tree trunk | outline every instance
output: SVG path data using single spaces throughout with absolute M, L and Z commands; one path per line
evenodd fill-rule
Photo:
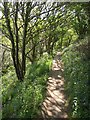
M 18 56 L 19 50 L 19 45 L 18 47 L 19 41 L 18 27 L 17 23 L 18 13 L 18 3 L 15 4 L 16 11 L 15 12 L 15 23 L 14 21 L 15 29 L 15 39 L 14 37 L 12 29 L 10 23 L 9 13 L 10 11 L 8 7 L 8 3 L 6 2 L 4 2 L 4 13 L 6 21 L 7 29 L 10 37 L 9 38 L 10 42 L 11 41 L 12 48 L 11 50 L 13 62 L 16 73 L 18 80 L 23 81 L 25 73 L 26 62 L 25 47 L 25 43 L 27 32 L 28 21 L 29 9 L 28 11 L 29 7 L 29 3 L 27 3 L 27 5 L 25 17 L 25 21 L 23 33 L 22 48 L 22 62 L 20 65 L 19 54 Z M 16 41 L 16 45 L 15 43 Z

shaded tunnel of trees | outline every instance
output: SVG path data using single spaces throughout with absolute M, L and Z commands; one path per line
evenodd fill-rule
M 47 62 L 47 53 L 51 60 L 52 59 L 58 51 L 62 53 L 62 59 L 64 53 L 67 52 L 70 45 L 73 45 L 73 49 L 77 43 L 77 47 L 74 48 L 80 52 L 85 53 L 86 56 L 89 62 L 90 56 L 89 52 L 90 48 L 90 2 L 86 2 L 82 3 L 78 2 L 47 2 L 38 2 L 32 1 L 34 2 L 4 2 L 0 3 L 0 11 L 2 12 L 2 16 L 0 13 L 0 32 L 1 36 L 0 45 L 1 49 L 0 50 L 0 58 L 1 56 L 0 64 L 2 67 L 2 76 L 6 75 L 8 71 L 8 69 L 12 69 L 10 70 L 11 72 L 14 66 L 15 73 L 17 77 L 19 84 L 25 84 L 26 77 L 27 73 L 28 65 L 29 65 L 33 66 L 33 70 L 29 71 L 29 74 L 34 74 L 33 72 L 36 68 L 36 74 L 40 75 L 37 72 L 37 66 L 41 66 L 43 69 L 44 65 L 41 61 L 42 65 L 39 62 L 36 66 L 36 62 L 40 61 L 43 57 L 45 54 L 44 61 L 46 58 Z M 78 46 L 81 41 L 82 43 L 83 39 L 87 41 L 86 42 L 82 45 Z M 43 75 L 44 70 L 45 69 L 40 70 L 43 71 L 41 74 Z M 48 64 L 50 68 L 50 66 L 48 61 L 47 65 L 48 67 Z M 46 67 L 45 70 L 49 72 Z M 88 68 L 88 74 L 90 70 Z M 88 84 L 90 84 L 90 81 L 88 81 Z M 72 61 L 74 61 L 73 59 L 74 57 L 73 56 Z M 85 43 L 87 42 L 87 46 Z M 42 85 L 44 84 L 46 83 L 42 83 Z

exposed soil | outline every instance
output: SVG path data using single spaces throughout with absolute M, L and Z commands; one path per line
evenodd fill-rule
M 42 109 L 42 115 L 44 119 L 49 118 L 68 118 L 67 111 L 67 99 L 65 95 L 64 84 L 65 80 L 64 82 L 63 71 L 64 71 L 63 68 L 63 64 L 61 60 L 60 59 L 60 53 L 56 53 L 58 54 L 56 55 L 53 61 L 52 70 L 51 70 L 49 78 L 48 77 L 47 88 L 46 97 L 44 101 L 43 100 Z

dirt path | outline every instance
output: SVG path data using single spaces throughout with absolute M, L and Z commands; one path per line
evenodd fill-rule
M 52 70 L 51 69 L 50 75 L 48 79 L 47 86 L 47 90 L 46 97 L 42 105 L 42 114 L 43 118 L 66 118 L 68 117 L 67 112 L 67 101 L 65 96 L 64 85 L 63 70 L 63 65 L 61 60 L 60 59 L 60 55 L 58 52 L 57 55 L 55 57 L 53 61 Z

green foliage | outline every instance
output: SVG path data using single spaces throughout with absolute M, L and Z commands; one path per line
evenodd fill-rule
M 28 64 L 27 66 L 27 70 L 24 82 L 19 82 L 16 78 L 14 69 L 11 67 L 9 71 L 8 69 L 8 74 L 6 74 L 3 76 L 2 77 L 2 92 L 3 98 L 2 96 L 3 112 L 3 118 L 36 118 L 39 114 L 40 116 L 40 107 L 44 98 L 45 91 L 47 78 L 48 78 L 48 74 L 51 66 L 51 59 L 49 59 L 45 54 L 45 57 L 41 58 L 40 60 L 33 64 Z
M 88 105 L 89 107 L 88 95 L 90 94 L 88 82 L 89 79 L 88 74 L 89 74 L 88 67 L 90 65 L 90 61 L 88 59 L 84 59 L 86 58 L 86 54 L 85 54 L 80 51 L 78 51 L 77 46 L 77 45 L 71 45 L 71 46 L 67 48 L 67 49 L 64 53 L 62 57 L 64 64 L 65 68 L 64 69 L 65 71 L 64 72 L 66 83 L 65 85 L 67 93 L 69 97 L 68 102 L 69 100 L 69 106 L 70 104 L 69 108 L 70 112 L 69 110 L 69 115 L 70 117 L 79 118 L 86 118 L 90 117 L 89 114 L 89 110 Z M 78 48 L 80 48 L 80 46 L 84 43 L 85 45 L 85 40 L 83 43 L 83 41 L 79 44 L 78 44 Z M 87 45 L 87 40 L 86 43 Z
M 88 102 L 88 74 L 88 64 L 90 64 L 88 60 L 89 56 L 88 53 L 88 49 L 86 50 L 87 45 L 85 45 L 87 41 L 82 42 L 76 45 L 69 45 L 71 44 L 76 42 L 76 41 L 80 42 L 81 39 L 83 39 L 87 32 L 89 34 L 89 10 L 90 9 L 86 8 L 90 6 L 85 3 L 79 3 L 72 4 L 62 3 L 58 4 L 55 2 L 54 4 L 50 5 L 45 2 L 40 4 L 34 2 L 26 3 L 22 2 L 18 3 L 18 9 L 16 3 L 11 3 L 7 2 L 9 3 L 1 4 L 0 7 L 2 10 L 2 15 L 0 21 L 3 23 L 0 26 L 0 30 L 2 34 L 2 42 L 0 42 L 4 46 L 8 53 L 4 54 L 2 58 L 3 63 L 2 66 L 2 88 L 3 98 L 2 96 L 3 104 L 3 117 L 14 117 L 14 118 L 18 117 L 22 118 L 26 117 L 33 118 L 40 114 L 40 106 L 43 100 L 46 83 L 49 71 L 51 67 L 51 58 L 49 58 L 47 54 L 44 54 L 45 50 L 50 55 L 54 56 L 58 50 L 64 49 L 63 54 L 64 52 L 63 58 L 65 65 L 66 89 L 70 95 L 69 101 L 71 105 L 71 109 L 70 114 L 73 117 L 84 117 L 88 116 L 88 108 L 87 110 Z M 26 67 L 26 73 L 25 77 L 24 82 L 20 83 L 15 75 L 14 68 L 10 65 L 12 64 L 11 55 L 15 57 L 15 60 L 17 67 L 13 66 L 20 72 L 24 73 L 25 65 Z M 11 33 L 7 24 L 7 22 L 10 23 Z M 11 52 L 11 48 L 15 49 L 15 54 Z M 4 10 L 4 5 L 7 4 L 7 9 Z M 27 64 L 28 60 L 34 64 Z M 8 15 L 8 19 L 5 18 L 5 13 L 7 17 Z M 15 46 L 13 46 L 12 41 L 14 42 Z M 11 39 L 13 34 L 13 40 Z M 23 48 L 25 44 L 25 50 Z M 8 52 L 9 50 L 12 54 Z M 20 65 L 22 67 L 19 67 L 19 63 Z M 68 48 L 64 48 L 68 46 Z M 24 75 L 22 79 L 23 81 Z M 18 51 L 18 56 L 17 54 Z M 17 78 L 20 79 L 22 78 Z

